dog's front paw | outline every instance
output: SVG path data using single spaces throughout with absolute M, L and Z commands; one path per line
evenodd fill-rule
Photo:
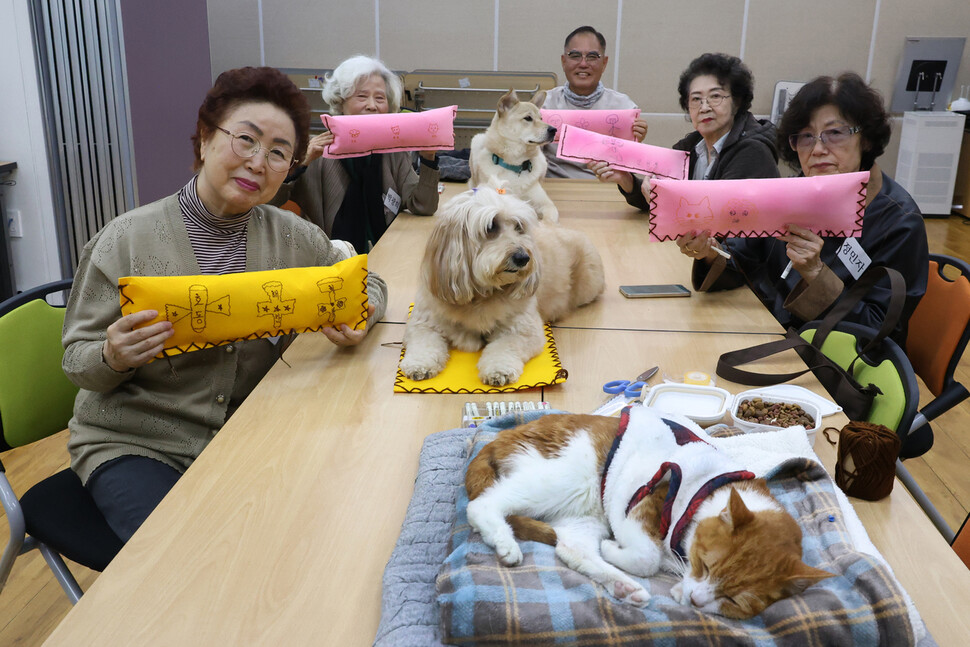
M 416 354 L 408 354 L 406 353 L 400 364 L 401 372 L 408 378 L 415 381 L 419 381 L 429 379 L 440 373 L 443 367 L 438 362 L 430 361 L 425 361 L 425 359 L 415 357 Z
M 492 386 L 503 386 L 516 382 L 521 375 L 523 366 L 521 364 L 515 366 L 479 362 L 479 375 L 480 379 L 484 384 Z

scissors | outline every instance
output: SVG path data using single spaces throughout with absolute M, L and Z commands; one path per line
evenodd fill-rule
M 656 366 L 645 371 L 639 375 L 633 380 L 615 380 L 607 382 L 603 386 L 603 392 L 610 394 L 618 394 L 622 393 L 626 398 L 634 399 L 640 397 L 643 388 L 647 382 L 660 368 Z

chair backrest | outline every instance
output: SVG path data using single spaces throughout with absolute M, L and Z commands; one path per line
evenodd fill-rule
M 954 372 L 970 338 L 970 264 L 952 257 L 941 255 L 930 255 L 927 289 L 910 319 L 906 350 L 915 371 L 934 395 L 939 396 L 954 380 Z M 952 281 L 944 273 L 947 267 L 955 268 L 960 274 Z
M 853 377 L 862 385 L 874 384 L 883 392 L 874 398 L 872 408 L 866 421 L 886 426 L 899 434 L 904 444 L 918 408 L 919 392 L 913 368 L 902 349 L 891 340 L 886 338 L 875 355 L 862 355 L 853 367 Z M 861 348 L 876 333 L 871 328 L 848 322 L 840 322 L 826 339 L 822 347 L 822 352 L 846 370 Z M 810 342 L 814 336 L 815 328 L 800 331 L 801 336 Z
M 48 304 L 45 297 L 49 294 L 70 289 L 71 281 L 67 280 L 44 285 L 14 297 L 0 304 L 0 383 L 0 447 L 6 449 L 25 445 L 65 429 L 72 415 L 74 401 L 79 388 L 67 379 L 61 367 L 63 352 L 61 337 L 65 309 Z
M 970 515 L 964 521 L 961 527 L 956 534 L 951 546 L 968 568 L 970 568 Z

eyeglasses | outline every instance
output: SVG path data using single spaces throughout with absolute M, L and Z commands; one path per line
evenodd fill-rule
M 717 92 L 713 92 L 705 97 L 697 96 L 690 97 L 688 101 L 688 105 L 691 110 L 699 110 L 705 100 L 710 108 L 717 108 L 726 98 L 730 98 L 731 95 L 728 95 Z
M 252 158 L 262 150 L 262 146 L 255 136 L 245 132 L 233 133 L 217 125 L 217 129 L 229 136 L 231 140 L 231 148 L 236 155 L 242 158 Z M 293 160 L 293 152 L 280 148 L 272 148 L 265 152 L 267 163 L 272 170 L 279 172 L 287 171 L 291 167 Z
M 572 61 L 577 62 L 584 60 L 588 63 L 594 63 L 599 61 L 603 57 L 598 51 L 592 51 L 584 53 L 577 50 L 571 50 L 566 53 L 566 57 Z
M 818 136 L 808 132 L 795 134 L 789 136 L 789 143 L 792 150 L 801 151 L 806 151 L 814 149 L 817 140 L 822 142 L 823 146 L 830 146 L 837 147 L 846 143 L 850 136 L 861 131 L 861 128 L 856 126 L 851 127 L 847 126 L 837 128 L 827 129 L 820 132 Z

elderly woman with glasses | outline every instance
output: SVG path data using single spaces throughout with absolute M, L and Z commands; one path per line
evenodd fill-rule
M 311 139 L 304 164 L 290 176 L 272 203 L 281 204 L 291 199 L 300 207 L 303 216 L 318 225 L 332 238 L 349 241 L 360 253 L 368 253 L 402 208 L 418 215 L 432 215 L 437 211 L 439 171 L 434 151 L 422 151 L 419 155 L 421 168 L 419 175 L 412 167 L 410 153 L 375 153 L 362 157 L 335 160 L 321 157 L 325 147 L 334 141 L 333 133 L 326 132 Z M 377 59 L 358 55 L 343 61 L 328 78 L 322 92 L 334 115 L 380 114 L 399 111 L 402 93 L 401 79 Z
M 331 265 L 346 257 L 316 225 L 265 203 L 276 194 L 293 162 L 304 154 L 308 141 L 309 105 L 297 87 L 279 70 L 264 67 L 229 70 L 220 75 L 200 106 L 193 144 L 197 174 L 176 193 L 113 219 L 87 243 L 81 256 L 66 312 L 63 334 L 65 372 L 80 388 L 69 427 L 71 464 L 117 535 L 126 542 L 276 361 L 293 336 L 249 340 L 178 355 L 152 362 L 174 330 L 168 320 L 144 326 L 159 313 L 145 309 L 122 317 L 117 286 L 122 276 L 195 275 Z M 368 276 L 369 321 L 382 317 L 387 293 L 384 281 L 372 274 Z M 343 327 L 322 329 L 336 346 L 360 344 L 367 331 Z
M 685 112 L 695 130 L 673 145 L 674 149 L 689 152 L 689 179 L 702 179 L 770 178 L 779 176 L 774 126 L 768 121 L 756 119 L 749 111 L 752 102 L 754 81 L 750 70 L 736 57 L 715 53 L 706 53 L 693 60 L 680 76 L 678 87 L 680 106 Z M 600 181 L 617 183 L 628 203 L 646 211 L 649 205 L 643 191 L 644 178 L 614 169 L 606 162 L 596 162 L 588 165 Z
M 928 272 L 928 249 L 924 223 L 918 207 L 908 192 L 880 170 L 875 160 L 883 153 L 890 137 L 889 118 L 880 95 L 854 73 L 845 73 L 835 79 L 823 75 L 806 84 L 795 96 L 783 116 L 778 129 L 778 141 L 784 160 L 807 177 L 869 170 L 861 238 L 821 238 L 809 230 L 793 225 L 779 238 L 749 238 L 718 241 L 702 232 L 697 236 L 686 236 L 677 241 L 684 253 L 695 258 L 693 280 L 696 290 L 715 290 L 735 287 L 747 283 L 784 326 L 796 326 L 822 316 L 870 265 L 884 265 L 898 270 L 906 280 L 907 292 L 903 316 L 892 337 L 902 346 L 905 342 L 908 319 L 925 291 Z M 885 316 L 890 294 L 888 280 L 883 279 L 848 316 L 848 320 L 878 328 Z M 731 254 L 729 262 L 712 250 L 721 246 Z

